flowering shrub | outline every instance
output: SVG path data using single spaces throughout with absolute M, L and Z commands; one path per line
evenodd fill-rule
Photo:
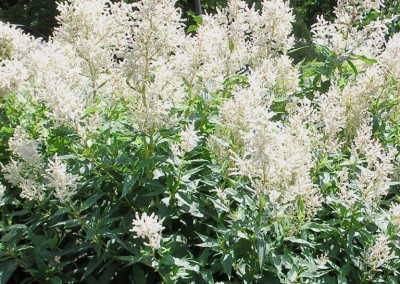
M 294 44 L 291 34 L 292 11 L 284 0 L 264 0 L 260 11 L 239 0 L 231 0 L 226 8 L 199 18 L 195 31 L 185 32 L 180 13 L 169 0 L 145 0 L 131 4 L 92 0 L 70 0 L 59 4 L 59 27 L 48 42 L 41 42 L 4 23 L 0 23 L 0 92 L 1 98 L 0 199 L 1 205 L 0 282 L 47 283 L 156 283 L 396 283 L 400 276 L 400 206 L 398 181 L 399 109 L 399 34 L 386 41 L 389 20 L 364 20 L 371 11 L 378 13 L 383 1 L 338 1 L 335 21 L 329 22 L 321 18 L 312 31 L 319 48 L 319 60 L 303 65 L 294 65 L 288 54 Z

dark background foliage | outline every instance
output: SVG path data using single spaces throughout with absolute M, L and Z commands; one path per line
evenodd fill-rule
M 56 1 L 52 0 L 2 0 L 0 3 L 0 21 L 9 22 L 13 24 L 17 24 L 26 26 L 26 29 L 30 29 L 46 37 L 50 35 L 57 23 L 55 17 L 57 12 L 56 7 Z
M 57 13 L 55 0 L 2 0 L 0 3 L 0 20 L 11 23 L 23 25 L 47 37 L 50 35 L 57 23 L 55 17 Z M 291 3 L 299 23 L 304 23 L 300 29 L 304 29 L 303 25 L 309 28 L 314 22 L 318 14 L 323 14 L 329 18 L 333 16 L 332 11 L 337 1 L 331 0 L 324 1 L 310 0 L 292 0 Z M 185 17 L 188 18 L 195 13 L 195 0 L 178 0 L 178 6 L 182 8 Z M 221 7 L 226 5 L 227 0 L 201 0 L 202 11 L 214 11 L 217 7 Z M 261 0 L 246 0 L 250 4 L 254 3 L 260 5 Z

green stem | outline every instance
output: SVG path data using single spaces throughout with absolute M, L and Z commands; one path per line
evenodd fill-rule
M 179 166 L 178 171 L 177 180 L 173 187 L 171 191 L 171 197 L 174 198 L 174 197 L 177 192 L 179 188 L 180 182 L 182 177 L 182 173 L 183 171 L 184 165 L 183 161 L 182 161 Z
M 153 136 L 151 133 L 148 138 L 149 140 L 148 142 L 147 139 L 146 135 L 143 135 L 143 139 L 144 155 L 144 159 L 145 161 L 149 159 L 150 159 L 153 154 L 154 150 L 154 145 Z M 153 166 L 151 164 L 147 164 L 145 168 L 145 177 L 149 179 L 151 179 L 153 175 L 152 170 L 153 170 Z
M 85 224 L 85 223 L 80 216 L 80 212 L 76 210 L 72 203 L 71 205 L 70 203 L 70 207 L 72 210 L 73 216 L 77 219 L 82 229 L 84 229 L 84 231 L 87 231 L 89 228 L 89 226 Z M 104 248 L 105 251 L 107 251 L 107 246 L 105 242 L 103 240 L 100 234 L 99 234 L 97 224 L 96 228 L 96 232 L 95 236 L 96 236 L 95 240 L 99 242 Z

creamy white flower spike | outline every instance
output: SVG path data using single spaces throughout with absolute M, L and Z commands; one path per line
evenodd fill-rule
M 4 201 L 3 200 L 5 195 L 6 189 L 6 188 L 1 182 L 0 185 L 0 206 L 4 205 Z
M 38 146 L 36 141 L 30 138 L 26 132 L 21 126 L 17 126 L 14 131 L 14 135 L 9 140 L 9 148 L 15 156 L 22 159 L 25 162 L 31 167 L 36 168 L 40 166 L 41 157 L 37 149 Z
M 396 148 L 390 148 L 386 151 L 377 140 L 372 138 L 372 126 L 368 124 L 363 124 L 358 130 L 351 149 L 351 155 L 350 160 L 357 162 L 359 171 L 356 176 L 350 177 L 351 168 L 345 167 L 339 174 L 337 180 L 338 189 L 340 189 L 339 196 L 344 204 L 351 206 L 356 202 L 363 202 L 366 206 L 371 207 L 376 206 L 376 202 L 387 194 L 390 186 L 391 176 L 394 170 L 394 162 L 396 154 Z
M 294 37 L 292 34 L 292 24 L 295 20 L 292 10 L 289 6 L 289 1 L 277 0 L 263 0 L 260 19 L 252 18 L 253 21 L 256 20 L 256 22 L 252 22 L 251 25 L 254 32 L 254 45 L 252 51 L 253 52 L 258 55 L 253 59 L 264 58 L 271 54 L 271 52 L 281 52 L 285 53 L 294 46 Z
M 263 1 L 263 9 L 258 11 L 239 0 L 229 1 L 228 7 L 212 15 L 204 15 L 196 34 L 187 37 L 181 17 L 181 11 L 175 7 L 175 1 L 163 0 L 143 0 L 132 4 L 90 0 L 63 1 L 58 6 L 59 14 L 57 18 L 60 24 L 49 42 L 39 44 L 15 29 L 2 24 L 0 31 L 2 35 L 4 64 L 0 68 L 4 76 L 0 77 L 0 96 L 24 89 L 32 95 L 32 99 L 40 103 L 44 102 L 48 108 L 48 116 L 56 122 L 76 129 L 83 137 L 87 136 L 85 110 L 101 101 L 108 105 L 117 104 L 120 97 L 127 103 L 131 122 L 137 130 L 152 133 L 157 129 L 167 127 L 176 122 L 176 117 L 170 113 L 172 109 L 182 104 L 187 96 L 197 95 L 204 87 L 212 92 L 221 88 L 226 79 L 248 68 L 270 81 L 263 86 L 281 93 L 292 93 L 298 86 L 297 72 L 287 56 L 280 56 L 293 46 L 291 23 L 294 19 L 292 12 L 287 3 L 282 0 Z
M 390 220 L 395 228 L 398 230 L 400 230 L 400 204 L 392 204 L 389 211 L 390 215 Z
M 148 242 L 143 243 L 147 246 L 149 246 L 154 249 L 158 249 L 160 246 L 161 237 L 161 233 L 164 228 L 162 225 L 162 220 L 159 221 L 157 216 L 153 213 L 149 215 L 145 212 L 140 216 L 137 211 L 134 219 L 132 221 L 133 228 L 128 231 L 135 233 L 134 239 L 140 237 L 148 240 Z
M 318 45 L 323 45 L 334 51 L 339 55 L 344 56 L 352 54 L 361 55 L 371 58 L 377 57 L 382 51 L 385 43 L 385 36 L 388 30 L 388 21 L 383 21 L 378 19 L 367 24 L 360 29 L 356 26 L 363 22 L 365 16 L 372 10 L 379 10 L 383 5 L 382 1 L 339 0 L 335 11 L 336 17 L 333 22 L 327 22 L 322 16 L 317 18 L 317 23 L 313 25 L 312 30 L 314 43 Z
M 396 257 L 394 252 L 392 252 L 390 247 L 389 246 L 390 241 L 389 240 L 388 236 L 383 233 L 381 233 L 377 238 L 375 241 L 374 245 L 372 246 L 363 254 L 364 260 L 368 266 L 369 265 L 373 270 L 376 270 L 383 265 L 388 263 L 388 262 Z
M 36 178 L 36 177 L 31 176 L 27 176 L 19 185 L 19 186 L 22 190 L 21 194 L 20 192 L 20 197 L 23 198 L 30 200 L 42 201 L 45 197 L 45 193 L 44 189 L 41 184 L 37 183 Z
M 186 153 L 190 152 L 191 151 L 197 146 L 200 139 L 199 134 L 198 136 L 198 131 L 195 130 L 195 126 L 193 121 L 192 123 L 188 124 L 180 133 L 180 142 L 178 143 L 174 143 L 171 145 L 171 149 L 174 155 L 180 157 L 181 157 Z
M 114 19 L 115 17 L 111 13 L 109 1 L 99 0 L 82 0 L 78 1 L 73 1 L 63 2 L 58 5 L 58 9 L 60 13 L 56 18 L 62 25 L 56 29 L 53 37 L 53 41 L 72 46 L 81 61 L 82 74 L 90 80 L 90 84 L 93 89 L 97 89 L 101 83 L 101 74 L 107 71 L 112 67 L 114 51 L 120 49 L 124 44 L 125 31 L 123 30 L 124 26 L 119 25 Z
M 318 104 L 318 110 L 315 114 L 314 121 L 316 124 L 319 121 L 323 122 L 322 127 L 316 131 L 315 135 L 317 140 L 323 141 L 329 151 L 336 152 L 340 150 L 341 144 L 343 144 L 339 137 L 340 132 L 344 130 L 346 123 L 346 106 L 343 105 L 342 101 L 341 90 L 337 87 L 331 87 L 328 92 L 323 94 L 317 93 L 315 95 L 316 99 L 315 100 Z
M 23 62 L 14 60 L 0 60 L 0 98 L 6 96 L 11 93 L 15 92 L 20 89 L 21 89 L 24 84 L 29 77 L 30 73 L 28 69 Z
M 2 167 L 2 171 L 6 180 L 14 186 L 18 186 L 19 185 L 25 180 L 24 175 L 25 169 L 24 164 L 23 164 L 11 158 L 10 162 L 6 165 L 0 164 Z
M 32 50 L 34 50 L 39 46 L 39 42 L 32 37 L 24 33 L 19 29 L 17 27 L 7 23 L 0 22 L 0 63 L 2 59 L 3 60 L 24 60 Z
M 399 58 L 400 50 L 400 33 L 396 33 L 391 37 L 386 45 L 385 51 L 381 54 L 379 63 L 382 64 L 383 67 L 388 76 L 397 80 L 400 80 L 400 56 Z
M 66 164 L 62 162 L 60 158 L 56 154 L 53 159 L 49 161 L 48 169 L 47 167 L 45 177 L 48 182 L 47 186 L 50 188 L 55 190 L 54 195 L 61 203 L 69 203 L 72 201 L 72 197 L 76 194 L 76 191 L 80 177 L 79 176 L 68 173 Z
M 241 119 L 240 129 L 237 130 L 238 138 L 242 146 L 237 153 L 232 153 L 234 162 L 237 168 L 235 173 L 248 177 L 254 190 L 261 195 L 266 195 L 273 204 L 284 205 L 293 204 L 298 197 L 301 197 L 305 205 L 308 217 L 313 217 L 321 206 L 321 197 L 317 190 L 312 183 L 310 176 L 310 171 L 313 165 L 311 153 L 311 146 L 308 135 L 301 122 L 295 119 L 291 120 L 287 125 L 280 122 L 270 120 L 273 115 L 268 109 L 259 104 L 257 108 L 246 111 L 238 111 L 236 115 L 240 115 Z M 246 109 L 246 105 L 241 103 L 243 101 L 238 101 L 232 103 L 232 109 L 238 107 Z M 247 105 L 251 108 L 251 99 Z M 224 108 L 221 113 L 224 115 Z M 224 120 L 227 120 L 225 113 Z M 234 116 L 233 111 L 230 115 Z
M 180 134 L 180 145 L 181 149 L 185 152 L 189 152 L 193 150 L 197 145 L 199 140 L 198 131 L 195 130 L 195 128 L 194 121 L 186 126 Z
M 31 75 L 32 70 L 30 70 L 29 65 L 30 61 L 29 54 L 39 47 L 39 41 L 32 38 L 32 37 L 25 34 L 14 26 L 6 23 L 0 22 L 0 93 L 0 97 L 4 97 L 11 93 L 17 92 L 21 90 Z

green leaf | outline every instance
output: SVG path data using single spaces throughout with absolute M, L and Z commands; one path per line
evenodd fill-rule
M 233 258 L 231 254 L 227 254 L 226 256 L 225 254 L 222 260 L 222 266 L 224 273 L 225 273 L 229 276 L 231 276 L 232 270 Z
M 201 276 L 204 281 L 204 283 L 214 283 L 214 280 L 212 272 L 209 270 L 202 270 L 200 274 L 201 274 Z
M 226 142 L 214 135 L 210 135 L 210 139 L 211 138 L 219 144 L 224 147 L 229 147 L 229 143 Z
M 363 55 L 359 56 L 360 55 L 355 55 L 353 56 L 357 59 L 359 59 L 365 63 L 369 65 L 372 65 L 378 62 L 376 59 L 369 58 Z
M 19 241 L 27 231 L 27 226 L 20 224 L 16 224 L 11 226 L 10 226 L 8 230 L 8 233 L 2 236 L 1 241 L 3 242 L 7 242 L 18 243 Z
M 124 262 L 126 262 L 130 265 L 140 262 L 142 258 L 143 257 L 139 255 L 137 256 L 119 256 L 115 257 L 115 258 Z
M 251 242 L 247 239 L 242 238 L 234 244 L 233 251 L 235 257 L 237 260 L 240 256 L 245 255 L 252 249 L 251 246 Z
M 31 213 L 31 210 L 27 208 L 24 208 L 24 209 L 14 212 L 10 214 L 11 217 L 20 216 Z
M 96 228 L 90 227 L 91 228 L 87 229 L 86 238 L 87 241 L 92 241 L 97 232 Z
M 393 276 L 389 276 L 387 280 L 388 282 L 388 284 L 398 284 L 398 283 L 397 279 Z
M 190 25 L 187 29 L 187 33 L 192 33 L 196 32 L 197 28 L 197 25 Z
M 60 222 L 59 222 L 52 226 L 52 227 L 63 226 L 66 228 L 71 228 L 75 227 L 80 226 L 80 224 L 78 220 L 76 219 L 71 219 L 69 220 L 64 221 Z
M 285 236 L 284 241 L 290 241 L 288 242 L 299 244 L 308 246 L 312 248 L 314 248 L 314 245 L 311 243 L 305 240 L 296 238 L 294 237 L 286 237 Z
M 193 168 L 187 171 L 182 174 L 181 180 L 184 182 L 187 181 L 185 182 L 189 181 L 192 176 L 197 173 L 201 171 L 203 167 L 202 166 L 198 166 L 200 167 Z
M 259 266 L 261 270 L 263 268 L 266 258 L 266 256 L 268 256 L 270 248 L 270 246 L 264 241 L 266 240 L 258 239 L 257 237 L 257 250 L 259 261 Z
M 1 263 L 0 264 L 0 284 L 6 284 L 13 274 L 16 269 L 17 269 L 17 265 L 15 261 L 11 260 L 8 260 Z
M 202 17 L 200 16 L 193 16 L 193 18 L 198 25 L 202 25 L 203 21 Z
M 71 208 L 67 207 L 62 207 L 56 211 L 53 215 L 54 217 L 59 216 L 64 214 L 69 213 L 71 212 Z
M 122 193 L 121 198 L 125 197 L 131 190 L 136 182 L 137 181 L 137 177 L 132 175 L 128 175 L 124 177 L 123 188 L 123 189 Z
M 225 212 L 230 212 L 230 209 L 219 200 L 215 199 L 210 199 L 212 203 L 213 203 L 215 208 Z
M 229 51 L 232 53 L 234 51 L 235 45 L 233 41 L 231 40 L 229 40 Z
M 326 274 L 327 274 L 333 270 L 325 270 L 323 271 L 306 271 L 302 273 L 301 273 L 299 277 L 311 278 L 315 278 L 320 277 Z
M 160 261 L 160 263 L 165 265 L 170 266 L 174 264 L 174 259 L 171 255 L 167 254 L 168 255 L 164 255 Z
M 292 268 L 288 273 L 288 279 L 292 282 L 293 282 L 298 278 L 298 274 L 296 270 Z
M 118 243 L 127 250 L 129 250 L 129 248 L 128 248 L 126 243 L 117 236 L 118 235 L 112 232 L 101 232 L 102 235 L 109 237 L 112 241 L 114 243 L 116 241 Z M 119 217 L 118 219 L 120 219 Z
M 60 284 L 68 282 L 66 281 L 62 282 L 64 281 L 58 276 L 53 276 L 52 278 L 51 276 L 50 283 L 55 284 L 55 283 Z
M 302 230 L 310 230 L 316 232 L 327 232 L 332 231 L 332 228 L 330 227 L 326 224 L 320 224 L 313 222 L 309 222 L 307 223 L 306 223 L 299 228 Z
M 143 272 L 141 268 L 137 265 L 133 265 L 132 268 L 132 277 L 133 283 L 138 284 L 145 284 L 147 283 L 145 274 Z
M 93 106 L 86 108 L 84 111 L 84 113 L 85 115 L 94 113 L 98 111 L 99 111 L 99 107 L 97 106 Z
M 267 274 L 269 275 L 265 275 L 256 283 L 276 284 L 278 284 L 282 283 L 275 275 Z
M 151 197 L 153 196 L 157 196 L 163 194 L 165 192 L 165 188 L 163 187 L 149 193 L 142 195 L 145 196 Z
M 58 243 L 59 239 L 57 233 L 55 233 L 53 238 L 51 240 L 49 244 L 49 248 L 53 250 L 56 246 Z
M 192 214 L 193 216 L 202 218 L 204 215 L 199 210 L 199 203 L 191 199 L 187 196 L 182 193 L 183 192 L 178 192 L 175 196 L 178 201 L 183 205 L 182 208 L 186 211 Z
M 104 194 L 96 194 L 90 197 L 82 204 L 81 209 L 80 207 L 81 212 L 88 209 L 93 206 L 96 202 L 104 196 Z
M 352 69 L 355 75 L 359 74 L 358 73 L 356 66 L 349 60 L 346 61 Z
M 341 284 L 347 284 L 348 283 L 346 277 L 342 276 L 339 276 L 337 280 L 338 282 L 336 283 Z
M 119 266 L 113 261 L 110 261 L 103 266 L 104 267 L 106 268 L 102 274 L 103 275 L 99 278 L 98 283 L 110 283 L 113 277 L 118 269 Z
M 199 237 L 202 241 L 202 243 L 198 244 L 195 245 L 201 247 L 214 248 L 219 248 L 218 241 L 213 238 L 206 236 L 199 234 L 201 233 L 196 232 Z
M 345 277 L 349 274 L 351 267 L 351 266 L 350 262 L 346 262 L 340 269 L 340 276 Z
M 199 266 L 193 261 L 192 262 L 192 263 L 187 260 L 182 258 L 183 259 L 173 257 L 174 263 L 177 266 L 185 269 L 186 270 L 193 271 L 198 273 L 200 270 Z
M 103 259 L 96 256 L 94 256 L 89 262 L 87 266 L 85 267 L 85 271 L 83 274 L 81 278 L 81 281 L 83 281 L 87 276 L 92 274 L 93 271 L 103 263 Z

